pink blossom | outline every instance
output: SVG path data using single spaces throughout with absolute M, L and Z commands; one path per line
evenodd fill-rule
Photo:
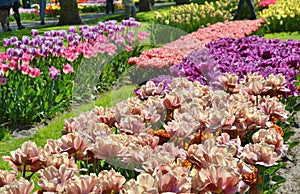
M 20 172 L 23 172 L 25 166 L 25 168 L 26 172 L 36 172 L 41 169 L 43 165 L 45 160 L 44 156 L 44 152 L 42 148 L 38 148 L 36 144 L 33 142 L 28 141 L 23 143 L 21 149 L 19 148 L 16 150 L 11 152 L 12 157 L 7 156 L 3 156 L 3 160 L 9 162 L 12 168 Z
M 2 85 L 6 85 L 7 81 L 7 79 L 3 76 L 5 75 L 0 74 L 0 84 Z
M 26 53 L 24 53 L 21 59 L 23 65 L 24 64 L 29 64 L 31 60 L 30 55 Z
M 4 74 L 5 73 L 9 70 L 9 66 L 5 64 L 1 63 L 0 64 L 0 73 Z
M 128 52 L 133 50 L 132 46 L 126 45 L 125 48 L 126 52 L 127 50 Z
M 138 31 L 138 41 L 142 41 L 149 37 L 151 35 L 149 33 L 141 31 Z
M 29 74 L 30 77 L 35 78 L 41 75 L 42 73 L 39 68 L 31 68 Z
M 12 60 L 10 61 L 10 65 L 9 65 L 11 70 L 16 70 L 18 68 L 18 64 L 17 61 L 13 60 Z
M 259 6 L 264 7 L 268 7 L 269 5 L 276 4 L 276 0 L 260 0 L 259 2 Z
M 51 66 L 49 69 L 49 74 L 51 79 L 55 79 L 56 78 L 60 75 L 60 70 L 56 69 L 55 67 Z
M 29 73 L 32 68 L 31 66 L 27 65 L 21 65 L 20 68 L 21 72 L 26 75 L 29 74 Z
M 16 180 L 17 175 L 18 174 L 14 172 L 10 172 L 6 170 L 0 170 L 0 187 L 4 187 L 3 186 L 11 183 Z
M 68 63 L 63 67 L 63 71 L 65 74 L 69 74 L 74 72 L 74 68 Z
M 13 182 L 0 188 L 0 193 L 11 194 L 30 194 L 34 188 L 34 182 L 31 182 L 22 177 L 18 180 L 16 180 Z
M 251 144 L 247 144 L 243 149 L 242 153 L 241 153 L 240 157 L 244 159 L 244 161 L 248 163 L 253 165 L 257 164 L 265 166 L 270 166 L 278 164 L 276 163 L 281 157 L 280 155 L 275 152 L 275 146 L 264 142 L 260 142 L 260 143 Z

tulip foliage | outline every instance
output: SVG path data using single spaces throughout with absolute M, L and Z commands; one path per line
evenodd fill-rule
M 87 88 L 93 92 L 100 92 L 108 89 L 120 73 L 124 72 L 128 68 L 127 57 L 136 55 L 139 51 L 138 44 L 149 36 L 146 32 L 138 31 L 133 28 L 140 28 L 140 23 L 132 19 L 127 20 L 123 20 L 121 25 L 114 21 L 100 22 L 95 26 L 85 25 L 78 28 L 70 27 L 68 32 L 64 30 L 52 31 L 45 32 L 43 36 L 38 34 L 38 30 L 31 30 L 32 36 L 23 36 L 20 40 L 16 37 L 4 39 L 3 42 L 6 52 L 0 54 L 0 96 L 1 100 L 0 111 L 0 123 L 6 123 L 14 125 L 19 124 L 30 124 L 45 118 L 51 118 L 59 111 L 69 109 L 74 99 L 73 94 L 81 92 L 80 88 Z M 85 96 L 80 93 L 80 97 Z

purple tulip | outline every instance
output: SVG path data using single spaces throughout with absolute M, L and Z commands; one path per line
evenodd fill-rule
M 69 33 L 77 33 L 77 29 L 76 26 L 70 26 L 68 30 Z
M 22 42 L 21 40 L 22 44 L 27 45 L 29 45 L 31 41 L 29 37 L 27 36 L 23 36 L 22 38 Z
M 4 38 L 3 41 L 3 45 L 4 47 L 8 47 L 12 44 L 11 43 L 10 39 L 6 38 Z
M 31 30 L 31 34 L 34 38 L 35 37 L 38 35 L 38 30 L 34 29 Z
M 60 74 L 60 70 L 56 69 L 55 67 L 51 66 L 49 69 L 49 75 L 51 79 L 53 79 L 57 78 Z

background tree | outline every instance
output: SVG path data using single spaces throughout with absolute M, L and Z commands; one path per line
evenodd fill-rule
M 139 3 L 139 11 L 151 11 L 152 10 L 151 1 L 149 0 L 140 0 Z
M 60 16 L 59 20 L 58 25 L 69 25 L 82 24 L 82 20 L 79 13 L 78 5 L 77 0 L 59 0 L 60 6 L 61 7 L 60 12 Z

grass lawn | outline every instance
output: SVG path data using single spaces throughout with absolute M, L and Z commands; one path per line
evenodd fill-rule
M 266 33 L 265 38 L 271 39 L 278 38 L 284 41 L 289 40 L 287 39 L 300 40 L 300 33 L 298 32 L 283 32 L 281 33 L 277 33 L 267 34 Z

